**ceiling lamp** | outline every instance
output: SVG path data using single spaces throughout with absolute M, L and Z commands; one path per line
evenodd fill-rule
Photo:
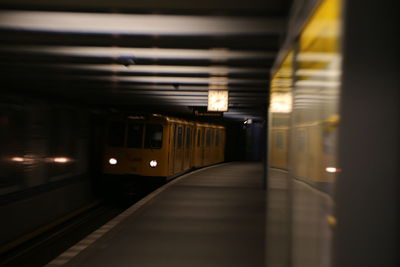
M 270 111 L 274 113 L 290 113 L 292 110 L 292 94 L 289 92 L 273 92 L 271 95 L 270 107 Z
M 228 91 L 226 90 L 209 90 L 208 93 L 208 106 L 207 110 L 210 111 L 214 111 L 221 112 L 228 111 Z

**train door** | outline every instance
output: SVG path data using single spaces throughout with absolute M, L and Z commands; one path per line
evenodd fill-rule
M 200 129 L 199 144 L 199 165 L 202 166 L 204 165 L 204 155 L 205 157 L 204 141 L 205 129 L 204 127 Z
M 218 140 L 217 140 L 219 132 L 217 131 L 219 131 L 216 127 L 213 131 L 214 140 L 213 145 L 214 155 L 213 159 L 214 157 L 214 163 L 219 162 L 219 153 Z
M 201 131 L 199 127 L 195 127 L 193 142 L 193 149 L 192 160 L 192 164 L 195 168 L 196 167 L 201 165 L 200 159 L 200 131 Z
M 192 152 L 191 145 L 191 135 L 192 133 L 191 128 L 188 124 L 185 128 L 185 135 L 184 154 L 184 164 L 183 169 L 185 170 L 190 168 L 191 160 L 191 150 Z
M 200 126 L 198 129 L 197 152 L 196 157 L 196 162 L 197 166 L 202 166 L 203 164 L 203 155 L 202 138 L 202 129 Z
M 218 129 L 215 129 L 215 154 L 216 154 L 215 158 L 215 162 L 220 162 L 221 160 L 220 161 L 221 156 L 219 155 L 221 155 L 220 142 L 220 129 L 216 128 Z
M 222 144 L 221 150 L 222 148 L 222 161 L 225 161 L 225 157 L 226 141 L 226 131 L 224 128 L 222 131 L 222 137 L 221 144 L 222 142 L 221 146 Z
M 208 152 L 208 164 L 214 163 L 213 162 L 214 151 L 213 146 L 213 129 L 209 129 L 209 141 L 207 142 Z
M 202 165 L 206 165 L 207 163 L 207 151 L 206 138 L 207 128 L 203 128 L 202 131 Z
M 180 125 L 176 124 L 174 130 L 174 149 L 173 166 L 173 171 L 174 175 L 178 170 L 179 172 L 179 162 L 178 164 L 179 158 L 178 140 L 178 130 L 179 126 Z
M 193 127 L 192 130 L 192 142 L 191 151 L 192 149 L 191 156 L 191 162 L 190 167 L 195 167 L 196 165 L 196 152 L 197 146 L 196 148 L 197 136 L 197 131 L 198 131 L 196 127 Z
M 190 161 L 189 168 L 195 167 L 194 166 L 194 159 L 193 159 L 195 143 L 195 134 L 196 128 L 193 126 L 191 126 L 191 135 L 190 152 Z
M 181 170 L 182 170 L 186 169 L 186 161 L 187 163 L 186 154 L 186 144 L 185 146 L 186 138 L 187 126 L 182 126 L 182 155 Z
M 174 173 L 177 173 L 181 171 L 182 169 L 184 155 L 183 150 L 183 126 L 178 124 L 176 128 L 175 135 L 175 147 L 174 166 Z
M 219 129 L 219 148 L 220 154 L 219 159 L 221 162 L 224 161 L 224 154 L 225 146 L 224 139 L 225 139 L 224 135 L 224 131 L 223 129 Z
M 211 130 L 210 128 L 210 134 L 209 151 L 209 164 L 211 164 L 215 162 L 215 154 L 214 137 L 214 131 L 216 131 L 212 128 Z
M 204 129 L 203 130 L 203 165 L 205 165 L 209 164 L 209 157 L 210 133 L 210 129 L 206 128 Z
M 201 128 L 197 128 L 197 136 L 195 152 L 195 166 L 201 166 L 202 164 L 201 145 Z
M 169 175 L 172 175 L 174 172 L 175 153 L 175 144 L 176 144 L 175 140 L 176 124 L 171 124 L 169 128 L 169 155 L 168 159 L 169 159 L 168 165 L 169 167 L 168 171 Z

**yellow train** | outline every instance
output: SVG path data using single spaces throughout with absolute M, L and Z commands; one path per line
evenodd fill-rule
M 164 180 L 170 179 L 192 168 L 204 166 L 217 163 L 224 161 L 225 140 L 226 132 L 225 127 L 211 124 L 194 122 L 178 119 L 156 114 L 149 115 L 138 115 L 112 119 L 109 121 L 107 139 L 105 143 L 103 162 L 103 173 L 107 175 L 129 175 L 131 176 L 160 178 Z

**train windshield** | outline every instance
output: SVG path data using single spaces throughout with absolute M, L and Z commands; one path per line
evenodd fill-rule
M 130 123 L 128 126 L 127 146 L 127 147 L 134 148 L 140 148 L 142 147 L 143 131 L 143 124 Z
M 147 148 L 155 149 L 159 149 L 162 147 L 162 143 L 163 129 L 162 125 L 148 124 L 147 126 L 146 124 L 145 142 L 144 147 Z
M 108 137 L 108 144 L 111 146 L 117 147 L 121 147 L 124 146 L 125 134 L 125 124 L 124 122 L 120 122 L 114 121 L 115 122 L 111 122 L 109 126 Z

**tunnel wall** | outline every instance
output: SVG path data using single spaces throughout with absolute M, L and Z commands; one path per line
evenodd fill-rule
M 225 159 L 227 161 L 241 161 L 245 160 L 246 152 L 246 132 L 243 126 L 243 122 L 238 122 L 234 123 L 230 123 L 226 125 L 226 136 Z
M 253 123 L 247 126 L 246 137 L 246 160 L 249 161 L 260 161 L 264 159 L 265 155 L 265 123 L 263 122 L 256 122 L 258 123 Z
M 59 218 L 74 210 L 79 208 L 93 200 L 93 184 L 88 174 L 89 172 L 90 118 L 88 110 L 51 100 L 36 99 L 28 97 L 6 95 L 0 101 L 0 163 L 0 212 L 2 220 L 0 220 L 0 245 L 11 241 Z

